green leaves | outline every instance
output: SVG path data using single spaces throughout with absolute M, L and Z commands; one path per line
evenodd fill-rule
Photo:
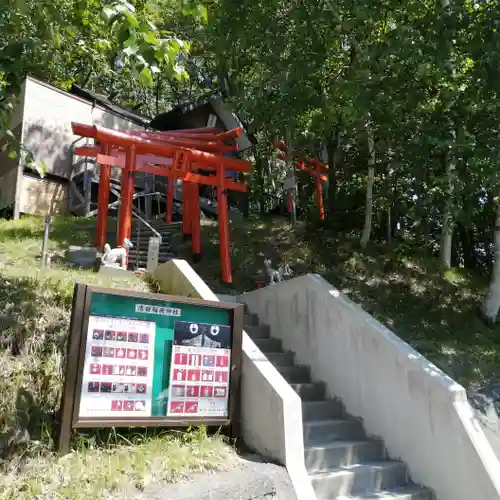
M 197 21 L 207 25 L 208 21 L 208 10 L 204 5 L 200 4 L 195 4 L 197 5 L 193 5 L 186 7 L 182 10 L 183 15 L 193 17 Z
M 149 68 L 145 66 L 144 66 L 140 72 L 139 75 L 140 80 L 143 85 L 148 86 L 153 84 L 153 80 L 151 72 Z
M 153 74 L 165 73 L 176 78 L 186 78 L 187 74 L 181 62 L 181 56 L 186 56 L 189 52 L 189 46 L 180 39 L 173 37 L 162 37 L 162 34 L 147 17 L 147 12 L 137 12 L 133 6 L 124 0 L 120 0 L 103 9 L 103 15 L 117 36 L 119 50 L 123 54 L 125 63 L 129 65 L 138 76 L 140 83 L 144 86 L 150 86 L 154 84 Z

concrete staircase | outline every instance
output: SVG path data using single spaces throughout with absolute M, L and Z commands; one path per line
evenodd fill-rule
M 139 268 L 146 268 L 148 255 L 149 239 L 155 235 L 152 230 L 139 222 L 134 221 L 134 225 L 132 229 L 131 240 L 134 246 L 129 252 L 128 260 L 129 266 L 129 270 L 133 270 Z M 159 264 L 176 257 L 173 251 L 173 239 L 180 230 L 180 223 L 168 224 L 162 220 L 153 220 L 148 223 L 162 236 L 162 242 L 160 246 L 159 259 Z
M 296 364 L 294 352 L 283 351 L 281 339 L 271 337 L 268 325 L 259 324 L 257 316 L 246 313 L 245 318 L 245 329 L 247 333 L 302 399 L 304 448 L 306 467 L 316 493 L 318 500 L 432 500 L 433 496 L 430 491 L 411 482 L 404 462 L 389 459 L 382 440 L 367 437 L 361 421 L 346 414 L 341 401 L 327 398 L 324 383 L 311 380 L 309 367 Z

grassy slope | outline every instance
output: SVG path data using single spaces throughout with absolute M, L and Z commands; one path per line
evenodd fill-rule
M 231 227 L 233 270 L 233 287 L 220 283 L 217 225 L 210 223 L 203 225 L 203 261 L 194 266 L 211 287 L 218 292 L 241 292 L 256 288 L 256 281 L 265 277 L 262 253 L 271 258 L 274 267 L 287 261 L 298 274 L 310 272 L 319 274 L 345 293 L 461 383 L 467 387 L 495 374 L 500 364 L 500 328 L 490 329 L 477 318 L 476 311 L 486 291 L 487 282 L 461 270 L 450 270 L 443 273 L 432 258 L 417 255 L 402 247 L 390 250 L 381 246 L 361 252 L 358 242 L 335 238 L 326 230 L 309 231 L 301 224 L 294 233 L 283 217 L 263 221 L 253 220 Z M 187 241 L 182 249 L 182 255 L 189 259 L 190 247 Z
M 54 433 L 62 386 L 62 377 L 73 287 L 76 281 L 111 287 L 147 290 L 147 284 L 138 278 L 104 278 L 90 271 L 72 270 L 56 264 L 44 272 L 39 270 L 39 257 L 43 232 L 43 222 L 36 218 L 27 218 L 16 222 L 0 221 L 0 467 L 0 498 L 102 498 L 121 494 L 126 488 L 129 499 L 135 491 L 141 491 L 151 482 L 170 481 L 191 470 L 214 469 L 224 466 L 231 453 L 220 438 L 208 438 L 201 430 L 178 436 L 129 433 L 124 437 L 108 432 L 81 436 L 75 444 L 80 452 L 59 460 L 52 454 Z M 61 252 L 70 245 L 90 245 L 95 227 L 89 220 L 55 218 L 50 237 L 50 251 Z

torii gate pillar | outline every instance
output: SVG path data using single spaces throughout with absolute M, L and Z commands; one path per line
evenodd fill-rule
M 110 186 L 111 166 L 102 164 L 100 167 L 100 171 L 98 193 L 98 204 L 97 223 L 96 238 L 95 243 L 98 248 L 102 250 L 106 242 L 108 217 L 108 209 L 110 193 Z M 108 155 L 111 148 L 107 144 L 103 146 L 103 154 Z
M 122 172 L 121 187 L 121 204 L 117 246 L 122 246 L 125 238 L 130 239 L 132 222 L 132 213 L 134 189 L 134 174 L 136 162 L 136 149 L 135 145 L 131 145 L 127 150 L 126 156 L 125 167 Z

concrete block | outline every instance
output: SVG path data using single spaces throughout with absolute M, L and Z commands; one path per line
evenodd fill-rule
M 133 277 L 135 276 L 135 273 L 132 271 L 125 270 L 121 268 L 117 268 L 111 267 L 101 266 L 99 270 L 99 274 L 106 276 L 113 277 L 118 277 L 122 278 L 127 275 Z

